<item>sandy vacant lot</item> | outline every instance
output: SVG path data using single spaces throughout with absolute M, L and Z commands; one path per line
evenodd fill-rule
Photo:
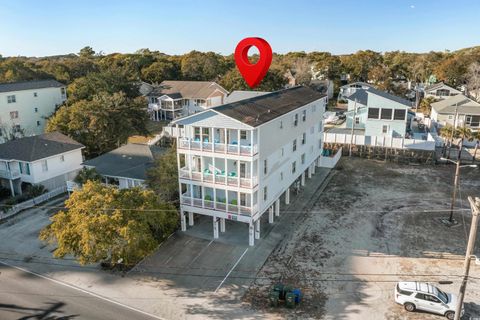
M 243 300 L 254 309 L 285 318 L 346 319 L 438 319 L 443 317 L 421 313 L 409 314 L 393 302 L 393 287 L 398 280 L 439 281 L 451 281 L 452 284 L 438 285 L 446 291 L 457 293 L 460 283 L 467 235 L 470 225 L 470 210 L 454 212 L 460 224 L 452 228 L 444 226 L 437 219 L 448 215 L 453 166 L 417 166 L 399 165 L 355 158 L 343 158 L 327 188 L 316 200 L 312 209 L 304 213 L 270 256 Z M 268 289 L 278 281 L 301 288 L 305 294 L 303 304 L 296 309 L 272 308 L 267 305 Z M 480 317 L 480 267 L 472 263 L 471 275 L 478 278 L 470 281 L 467 290 L 465 319 Z M 466 199 L 468 195 L 480 196 L 480 173 L 478 169 L 463 168 L 460 195 L 457 206 L 465 209 L 469 207 Z M 477 238 L 476 253 L 480 254 L 480 239 Z

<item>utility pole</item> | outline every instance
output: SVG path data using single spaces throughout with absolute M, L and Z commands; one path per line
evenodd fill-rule
M 455 112 L 453 126 L 451 134 L 449 141 L 448 155 L 447 158 L 450 159 L 451 150 L 451 146 L 453 141 L 454 134 L 455 134 L 457 118 L 458 116 L 458 103 L 456 103 L 455 108 Z
M 453 223 L 453 214 L 454 206 L 456 199 L 456 194 L 460 172 L 460 159 L 458 159 L 456 163 L 456 167 L 454 181 L 454 186 L 453 190 L 451 203 L 450 210 L 449 222 L 452 223 Z
M 468 199 L 469 200 L 472 212 L 472 218 L 469 236 L 464 264 L 464 274 L 458 297 L 458 299 L 455 312 L 455 316 L 454 320 L 460 320 L 460 317 L 464 299 L 469 273 L 470 266 L 472 254 L 474 247 L 476 236 L 478 224 L 478 216 L 480 213 L 480 198 L 476 197 L 474 202 L 472 197 L 469 196 Z
M 352 149 L 354 133 L 355 122 L 357 107 L 357 99 L 355 99 L 354 106 L 352 122 L 351 137 L 351 139 L 349 149 L 349 157 L 353 156 L 352 155 Z

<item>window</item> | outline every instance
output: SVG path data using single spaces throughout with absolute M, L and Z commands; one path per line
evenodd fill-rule
M 357 115 L 355 118 L 355 123 L 356 125 L 360 124 L 360 119 Z
M 61 155 L 60 157 L 60 161 L 63 162 L 65 161 L 64 155 Z
M 301 164 L 305 164 L 305 154 L 302 154 L 301 157 Z
M 318 132 L 320 132 L 322 131 L 322 122 L 319 123 Z
M 283 181 L 283 172 L 281 172 L 280 175 L 280 180 Z
M 322 141 L 323 140 L 319 139 L 319 149 L 323 148 L 322 147 Z
M 280 121 L 280 129 L 283 129 L 283 121 Z
M 268 171 L 267 163 L 267 159 L 265 159 L 264 162 L 264 174 L 266 175 Z
M 41 125 L 40 121 L 37 120 L 36 122 L 38 127 L 39 126 Z
M 302 141 L 301 142 L 303 146 L 306 142 L 306 133 L 303 133 L 302 137 Z
M 36 106 L 34 109 L 35 114 L 36 113 L 38 113 L 38 108 Z
M 368 119 L 379 119 L 379 115 L 380 109 L 378 108 L 369 108 L 368 111 Z
M 203 142 L 209 142 L 209 128 L 203 128 L 202 133 Z
M 397 290 L 400 294 L 405 295 L 406 295 L 410 296 L 412 293 L 412 291 L 409 291 L 400 289 L 399 285 L 397 283 Z
M 296 164 L 295 160 L 292 164 L 292 173 L 293 175 L 296 171 Z
M 246 140 L 247 138 L 247 132 L 245 130 L 241 130 L 240 133 L 240 139 L 242 140 Z
M 295 152 L 297 148 L 297 143 L 296 139 L 294 139 L 292 145 L 292 151 Z
M 35 93 L 34 91 L 33 96 L 36 97 L 38 96 L 36 91 Z
M 472 127 L 478 127 L 480 124 L 480 116 L 468 115 L 466 115 L 466 119 L 465 122 L 466 124 L 471 126 Z
M 23 162 L 19 162 L 19 169 L 21 174 L 30 175 L 30 168 L 29 163 Z
M 281 151 L 281 155 L 283 158 L 284 154 L 284 149 L 282 146 Z
M 268 195 L 267 191 L 268 191 L 266 186 L 265 185 L 263 192 L 263 198 L 266 202 Z
M 427 301 L 433 302 L 436 303 L 440 303 L 440 300 L 437 298 L 431 295 L 425 295 Z
M 426 295 L 422 293 L 417 293 L 415 296 L 416 298 L 424 300 L 427 300 Z
M 302 115 L 302 121 L 305 122 L 306 120 L 306 110 L 303 110 Z
M 381 119 L 386 120 L 391 120 L 392 118 L 392 109 L 383 109 L 382 107 L 381 112 Z
M 10 118 L 12 119 L 16 119 L 20 116 L 19 115 L 18 111 L 14 111 L 10 112 Z
M 387 132 L 388 134 L 388 125 L 383 125 L 382 128 L 382 133 L 386 134 Z
M 453 118 L 453 115 L 449 115 L 448 118 L 450 120 L 454 119 Z
M 16 96 L 14 95 L 10 95 L 8 96 L 7 97 L 7 103 L 15 103 L 16 101 Z
M 406 110 L 399 109 L 395 109 L 394 112 L 394 120 L 405 120 Z
M 295 114 L 294 117 L 294 126 L 297 126 L 298 124 L 298 114 Z
M 61 94 L 64 99 L 66 96 L 66 92 L 65 88 L 61 88 Z
M 16 133 L 20 133 L 22 132 L 21 127 L 20 125 L 17 125 L 13 126 L 13 132 Z
M 48 165 L 47 160 L 43 160 L 41 164 L 42 164 L 42 172 L 47 172 L 48 170 Z

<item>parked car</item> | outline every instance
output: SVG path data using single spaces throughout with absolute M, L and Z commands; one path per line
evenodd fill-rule
M 412 312 L 416 310 L 420 310 L 445 316 L 448 320 L 454 320 L 455 311 L 457 300 L 457 296 L 449 293 L 444 292 L 438 288 L 428 283 L 420 282 L 398 282 L 395 287 L 395 302 L 404 306 L 405 310 L 409 312 Z M 464 313 L 463 305 L 461 315 L 465 314 Z

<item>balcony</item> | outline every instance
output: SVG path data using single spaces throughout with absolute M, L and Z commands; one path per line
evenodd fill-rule
M 214 143 L 206 141 L 202 142 L 199 140 L 194 140 L 186 138 L 180 138 L 178 144 L 178 149 L 189 150 L 196 150 L 200 151 L 216 153 L 237 155 L 252 156 L 258 153 L 257 145 L 249 146 L 251 145 L 239 145 L 234 143 L 230 144 L 224 143 Z
M 6 170 L 0 170 L 0 178 L 8 179 L 10 180 L 15 179 L 20 177 L 20 172 L 15 170 L 10 171 Z
M 230 172 L 228 175 L 224 172 L 217 172 L 214 174 L 207 170 L 205 172 L 193 171 L 190 172 L 188 168 L 185 167 L 180 169 L 179 174 L 179 178 L 216 184 L 221 185 L 226 185 L 236 187 L 249 188 L 253 188 L 258 184 L 258 180 L 256 176 L 252 177 L 249 176 L 245 177 L 238 177 L 235 172 Z
M 252 216 L 257 210 L 257 204 L 252 207 L 233 204 L 223 202 L 219 202 L 197 198 L 192 197 L 186 193 L 181 196 L 181 204 L 206 209 L 219 211 L 234 214 L 248 216 Z
M 181 105 L 175 105 L 174 108 L 171 104 L 169 105 L 162 104 L 156 103 L 149 103 L 148 106 L 148 110 L 153 111 L 157 111 L 161 110 L 168 111 L 174 111 L 183 110 L 183 106 Z

